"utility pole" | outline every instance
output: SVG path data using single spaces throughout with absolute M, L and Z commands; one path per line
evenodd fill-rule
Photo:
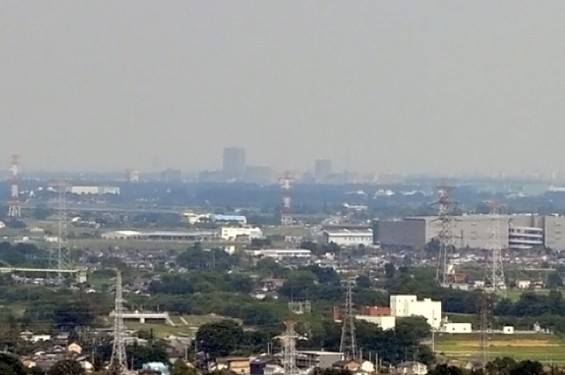
M 348 276 L 346 283 L 346 290 L 344 307 L 342 319 L 342 326 L 340 346 L 340 352 L 344 354 L 347 359 L 357 359 L 356 337 L 355 328 L 355 318 L 353 306 L 353 288 L 355 284 L 355 278 L 352 276 Z
M 481 295 L 479 312 L 480 316 L 480 361 L 483 369 L 485 368 L 488 361 L 488 345 L 489 313 L 489 298 L 488 294 L 483 291 Z
M 110 364 L 111 374 L 122 375 L 127 373 L 128 369 L 124 338 L 125 332 L 125 327 L 123 317 L 124 308 L 123 307 L 123 303 L 122 278 L 121 271 L 117 270 L 116 275 L 116 288 L 115 305 L 114 318 L 113 341 L 113 346 Z

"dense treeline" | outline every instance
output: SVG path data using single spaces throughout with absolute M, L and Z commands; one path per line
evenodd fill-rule
M 430 327 L 423 318 L 406 318 L 399 321 L 395 330 L 382 331 L 377 325 L 360 321 L 356 323 L 357 329 L 357 345 L 362 349 L 365 358 L 374 357 L 378 353 L 380 359 L 385 363 L 396 363 L 409 359 L 416 359 L 429 364 L 433 362 L 434 356 L 428 346 L 420 345 L 422 341 L 428 339 L 430 335 Z M 244 331 L 240 325 L 233 321 L 221 321 L 202 325 L 196 334 L 196 342 L 199 350 L 214 358 L 216 357 L 237 354 L 247 355 L 253 353 L 263 352 L 267 350 L 267 345 L 276 345 L 276 337 L 282 333 L 283 329 L 280 323 L 271 327 L 262 327 L 253 331 Z M 341 326 L 338 324 L 327 320 L 313 329 L 307 322 L 303 321 L 297 326 L 297 331 L 303 339 L 296 341 L 299 349 L 307 349 L 335 351 L 339 351 Z
M 7 242 L 0 242 L 0 261 L 8 264 L 12 266 L 29 267 L 47 267 L 51 261 L 49 252 L 47 250 L 39 248 L 34 245 L 21 243 L 13 245 Z

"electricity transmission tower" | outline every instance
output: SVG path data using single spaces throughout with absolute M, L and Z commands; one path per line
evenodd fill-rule
M 490 288 L 494 294 L 506 294 L 506 286 L 503 268 L 502 253 L 503 246 L 501 240 L 500 222 L 503 218 L 500 214 L 500 206 L 495 202 L 491 202 L 490 213 L 492 222 L 491 225 L 491 236 L 490 241 L 491 263 L 487 270 L 486 281 Z
M 440 223 L 440 230 L 437 237 L 439 244 L 438 264 L 436 274 L 436 281 L 441 285 L 445 286 L 453 282 L 452 272 L 450 260 L 452 247 L 452 237 L 453 239 L 452 228 L 453 225 L 452 218 L 454 204 L 451 200 L 450 195 L 453 188 L 446 185 L 447 184 L 443 184 L 438 187 L 438 200 L 436 203 L 438 207 L 438 220 Z
M 19 196 L 19 159 L 18 155 L 13 155 L 12 160 L 10 172 L 11 176 L 10 197 L 8 215 L 9 218 L 14 219 L 19 219 L 21 216 L 21 206 Z
M 57 252 L 55 256 L 54 263 L 56 263 L 55 268 L 59 271 L 57 275 L 59 283 L 62 283 L 63 277 L 61 270 L 69 270 L 73 268 L 72 261 L 69 250 L 67 241 L 68 233 L 67 215 L 66 194 L 66 184 L 63 180 L 57 181 L 58 203 L 58 221 L 57 230 L 58 234 L 57 241 Z
M 340 352 L 344 354 L 346 359 L 356 359 L 357 356 L 355 325 L 355 319 L 352 296 L 353 294 L 353 288 L 355 284 L 355 277 L 349 276 L 346 281 L 346 287 L 345 302 L 342 317 L 342 326 L 340 346 Z
M 301 337 L 296 333 L 295 328 L 296 322 L 292 320 L 289 320 L 284 322 L 286 327 L 285 333 L 278 337 L 282 341 L 283 347 L 283 363 L 284 375 L 298 375 L 299 371 L 296 365 L 297 352 L 296 349 L 296 340 Z
M 124 310 L 123 305 L 122 278 L 121 271 L 118 270 L 116 274 L 116 289 L 114 318 L 113 339 L 113 346 L 110 363 L 110 367 L 112 374 L 121 375 L 127 373 L 127 361 L 124 338 L 125 332 L 125 327 L 123 317 Z

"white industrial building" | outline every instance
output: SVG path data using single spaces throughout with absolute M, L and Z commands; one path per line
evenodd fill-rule
M 347 228 L 338 228 L 336 229 L 323 229 L 322 235 L 324 243 L 328 244 L 333 242 L 337 245 L 342 246 L 357 246 L 361 245 L 368 246 L 372 246 L 373 242 L 373 233 L 372 229 L 368 228 L 361 228 L 357 229 Z
M 211 241 L 217 238 L 217 231 L 192 231 L 188 232 L 176 231 L 158 231 L 144 232 L 133 230 L 119 230 L 104 233 L 101 235 L 102 239 L 113 240 L 139 240 L 176 241 L 199 242 Z
M 67 188 L 67 193 L 75 194 L 80 195 L 107 195 L 105 194 L 114 195 L 120 195 L 121 192 L 120 187 L 110 186 L 71 186 Z
M 514 226 L 509 226 L 508 231 L 508 248 L 518 250 L 525 250 L 530 249 L 534 247 L 540 246 L 544 246 L 544 232 L 543 228 L 532 227 Z
M 447 322 L 443 324 L 442 323 L 441 329 L 440 331 L 444 333 L 460 334 L 467 333 L 472 333 L 472 327 L 471 323 L 459 323 Z
M 265 249 L 261 250 L 250 250 L 253 256 L 270 258 L 278 260 L 289 259 L 295 259 L 300 258 L 307 259 L 311 258 L 311 250 L 305 249 Z
M 216 223 L 235 223 L 239 225 L 247 225 L 247 217 L 243 215 L 226 215 L 220 214 L 200 213 L 186 212 L 182 215 L 188 223 L 192 225 L 203 222 L 210 221 Z
M 396 325 L 396 316 L 380 316 L 360 315 L 356 315 L 355 318 L 359 320 L 378 325 L 382 330 L 387 330 L 394 329 Z
M 261 229 L 257 227 L 220 227 L 220 236 L 222 240 L 229 241 L 235 241 L 243 239 L 250 239 L 263 238 L 263 233 Z
M 404 317 L 419 316 L 424 317 L 430 326 L 434 329 L 438 329 L 441 327 L 442 319 L 442 308 L 441 301 L 433 301 L 429 298 L 418 301 L 416 295 L 390 295 L 390 303 L 391 315 L 395 317 Z
M 565 216 L 549 215 L 516 214 L 512 215 L 496 215 L 498 216 L 473 214 L 469 215 L 454 216 L 452 223 L 452 244 L 459 249 L 466 248 L 481 249 L 490 248 L 492 241 L 492 228 L 494 221 L 498 221 L 499 231 L 499 242 L 509 249 L 520 250 L 543 246 L 556 250 L 565 250 Z M 441 223 L 435 215 L 425 217 L 408 217 L 403 219 L 375 221 L 373 227 L 375 235 L 375 242 L 383 246 L 418 249 L 423 249 L 427 243 L 438 236 L 441 228 Z

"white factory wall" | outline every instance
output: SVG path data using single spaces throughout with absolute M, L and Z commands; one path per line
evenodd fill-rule
M 381 329 L 385 330 L 394 329 L 396 325 L 396 316 L 377 316 L 361 315 L 357 315 L 354 317 L 358 320 L 366 321 L 367 322 L 378 325 Z
M 435 329 L 440 329 L 442 318 L 442 310 L 441 301 L 433 301 L 428 298 L 418 301 L 416 295 L 391 295 L 390 300 L 391 314 L 396 317 L 400 317 L 421 316 L 425 318 L 430 326 Z

